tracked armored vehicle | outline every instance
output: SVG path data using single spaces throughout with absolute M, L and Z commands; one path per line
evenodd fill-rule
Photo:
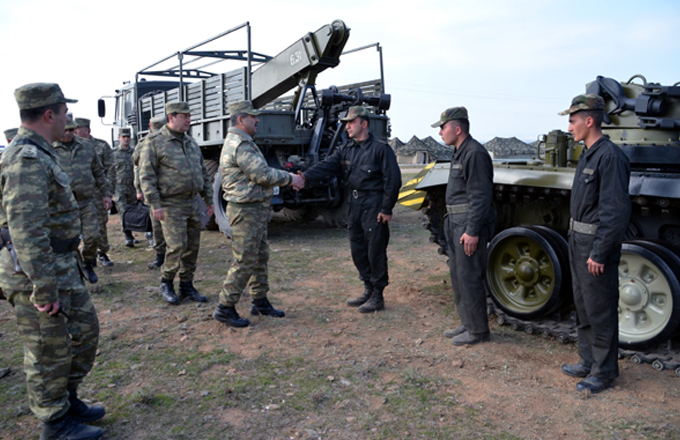
M 619 339 L 621 349 L 648 350 L 677 335 L 680 327 L 680 82 L 669 87 L 647 82 L 643 76 L 637 75 L 624 83 L 602 76 L 587 85 L 586 92 L 600 94 L 606 102 L 604 131 L 629 157 L 632 171 L 629 188 L 633 211 L 619 266 Z M 493 202 L 497 215 L 495 234 L 489 246 L 486 284 L 491 306 L 501 323 L 511 322 L 513 327 L 554 336 L 563 341 L 575 340 L 570 272 L 566 236 L 568 229 L 570 194 L 576 165 L 584 145 L 575 142 L 569 133 L 556 129 L 541 138 L 536 160 L 517 162 L 495 161 Z M 431 241 L 439 245 L 439 253 L 447 253 L 442 225 L 446 211 L 444 198 L 450 162 L 436 162 L 428 166 L 402 189 L 400 203 L 426 213 L 426 226 L 432 233 Z

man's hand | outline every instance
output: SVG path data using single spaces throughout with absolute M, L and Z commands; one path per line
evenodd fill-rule
M 60 306 L 59 301 L 56 301 L 56 302 L 44 305 L 34 305 L 39 312 L 44 312 L 49 314 L 50 315 L 55 315 L 59 312 L 60 308 Z
M 137 200 L 141 200 L 139 201 L 143 200 L 143 193 L 137 193 L 136 196 Z
M 214 205 L 209 205 L 207 209 L 207 214 L 208 216 L 212 216 L 214 214 L 215 210 L 215 209 Z
M 478 245 L 479 240 L 479 236 L 471 236 L 464 232 L 460 239 L 460 243 L 464 245 L 464 251 L 467 256 L 472 256 L 476 250 Z
M 392 215 L 382 214 L 384 213 L 379 213 L 377 217 L 377 221 L 380 223 L 384 223 L 384 224 L 388 223 L 389 219 L 390 221 L 392 217 Z
M 165 217 L 163 208 L 161 208 L 153 210 L 153 218 L 159 221 L 164 221 Z
M 299 191 L 300 189 L 304 188 L 305 182 L 304 174 L 303 176 L 298 170 L 298 174 L 288 173 L 291 175 L 292 179 L 291 185 L 295 191 Z
M 102 202 L 104 207 L 106 211 L 110 210 L 112 206 L 112 199 L 109 197 L 103 197 Z
M 604 264 L 601 264 L 594 261 L 590 258 L 589 258 L 587 262 L 588 266 L 588 270 L 590 274 L 594 276 L 598 276 L 604 273 Z

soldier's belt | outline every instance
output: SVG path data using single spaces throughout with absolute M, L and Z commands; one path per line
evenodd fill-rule
M 589 224 L 576 221 L 572 218 L 570 218 L 569 223 L 569 229 L 576 232 L 585 234 L 589 235 L 593 235 L 597 232 L 598 225 L 594 224 Z
M 198 191 L 191 191 L 177 194 L 173 194 L 165 196 L 161 196 L 162 201 L 163 200 L 176 198 L 181 199 L 190 199 L 198 195 Z
M 357 199 L 361 197 L 366 197 L 368 196 L 382 194 L 382 191 L 378 190 L 369 190 L 363 191 L 357 190 L 353 190 L 352 189 L 351 194 L 354 199 Z
M 457 214 L 464 213 L 468 212 L 470 204 L 466 203 L 467 204 L 446 205 L 447 213 L 450 214 Z
M 77 250 L 80 243 L 80 236 L 72 239 L 64 239 L 50 238 L 50 245 L 54 253 L 66 253 L 71 252 Z

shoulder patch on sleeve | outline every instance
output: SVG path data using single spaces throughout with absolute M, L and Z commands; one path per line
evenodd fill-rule
M 38 154 L 36 146 L 28 144 L 29 145 L 24 145 L 22 149 L 21 156 L 23 158 L 27 158 L 36 159 L 38 156 Z

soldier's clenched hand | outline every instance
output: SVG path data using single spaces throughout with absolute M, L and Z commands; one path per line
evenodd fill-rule
M 165 217 L 163 208 L 161 208 L 153 210 L 153 218 L 159 221 L 164 221 Z
M 110 210 L 112 206 L 112 199 L 109 197 L 104 197 L 102 200 L 103 205 L 106 211 Z
M 35 305 L 36 309 L 40 312 L 44 312 L 49 314 L 50 315 L 55 315 L 59 312 L 60 308 L 60 306 L 59 301 L 56 301 L 56 302 L 44 305 Z
M 467 256 L 472 256 L 476 250 L 478 244 L 479 238 L 478 236 L 471 236 L 464 232 L 460 239 L 460 243 L 464 245 L 464 251 Z

